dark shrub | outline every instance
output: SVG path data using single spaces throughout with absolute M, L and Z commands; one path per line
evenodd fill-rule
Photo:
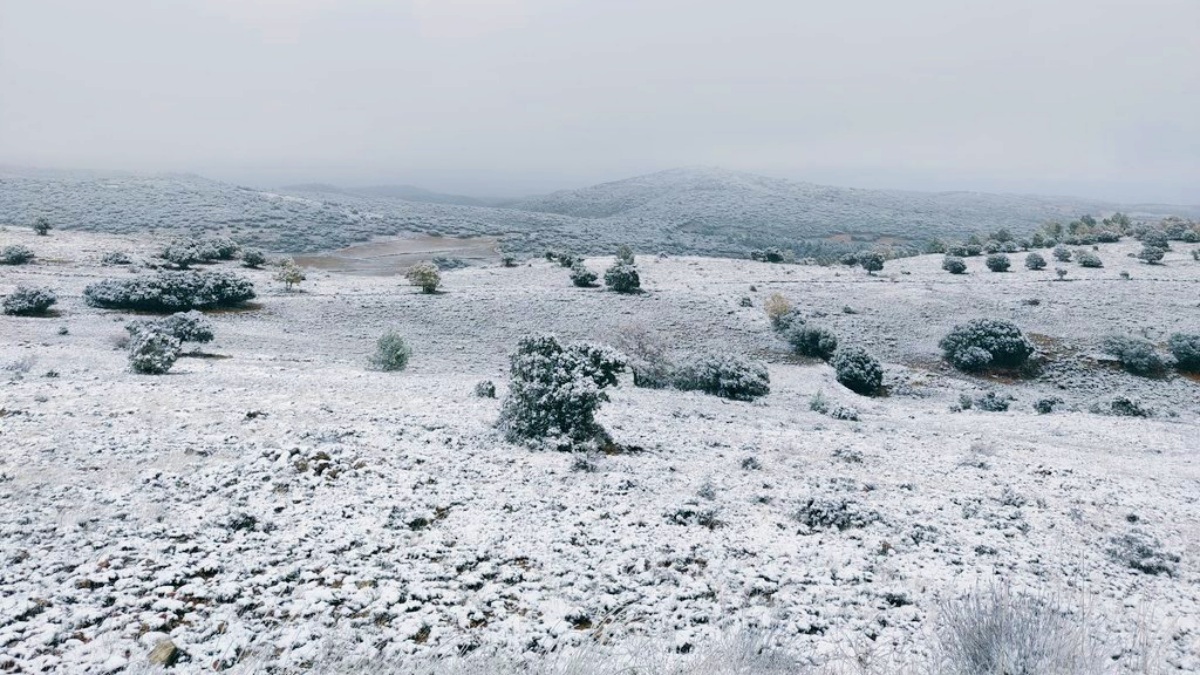
M 842 498 L 811 498 L 794 514 L 794 518 L 811 529 L 836 529 L 840 531 L 864 527 L 880 520 L 881 516 L 878 512 L 865 507 L 860 503 L 852 499 Z
M 561 267 L 568 268 L 572 268 L 577 264 L 581 264 L 583 259 L 569 252 L 563 252 L 558 254 L 557 259 Z
M 243 266 L 249 268 L 256 269 L 266 264 L 267 260 L 266 256 L 261 250 L 255 249 L 248 249 L 242 252 L 241 258 Z
M 571 268 L 570 277 L 573 284 L 578 287 L 592 287 L 596 285 L 598 275 L 585 267 L 582 262 L 576 262 Z
M 607 396 L 602 390 L 617 384 L 617 375 L 625 369 L 623 357 L 611 349 L 586 343 L 579 343 L 563 346 L 552 336 L 523 338 L 510 360 L 510 390 L 502 405 L 499 424 L 510 441 L 533 440 L 550 440 L 563 447 L 606 441 L 608 437 L 594 419 L 595 413 Z
M 47 236 L 52 227 L 48 219 L 44 217 L 38 217 L 33 224 L 32 228 L 35 233 L 40 236 Z
M 988 412 L 1004 412 L 1008 410 L 1010 406 L 1011 398 L 1006 396 L 999 396 L 995 392 L 989 391 L 985 395 L 975 398 L 973 402 L 976 409 L 982 410 Z
M 880 253 L 872 251 L 867 251 L 858 254 L 857 258 L 859 263 L 868 273 L 873 274 L 878 271 L 881 271 L 884 267 L 885 260 L 884 256 Z
M 965 262 L 962 257 L 947 255 L 942 262 L 942 269 L 952 274 L 963 274 L 968 270 Z
M 640 292 L 640 277 L 636 267 L 632 264 L 620 260 L 606 270 L 604 278 L 606 286 L 615 292 L 628 294 Z
M 796 354 L 803 356 L 820 358 L 827 361 L 835 351 L 838 343 L 836 336 L 830 331 L 822 327 L 807 325 L 802 321 L 792 324 L 780 332 L 781 336 L 789 343 Z
M 835 370 L 838 382 L 855 392 L 862 395 L 872 395 L 878 391 L 882 384 L 883 371 L 878 361 L 865 350 L 860 347 L 849 347 L 838 350 L 832 357 L 831 364 Z
M 626 245 L 622 245 L 617 248 L 616 257 L 617 262 L 621 262 L 631 266 L 636 264 L 634 252 L 630 246 Z
M 1016 368 L 1024 365 L 1035 350 L 1033 346 L 1016 325 L 1007 321 L 992 319 L 975 319 L 965 324 L 957 325 L 938 343 L 949 363 L 963 371 L 977 371 L 989 367 Z
M 1043 256 L 1036 252 L 1032 252 L 1027 255 L 1025 259 L 1025 265 L 1028 269 L 1037 271 L 1044 269 L 1047 265 L 1047 263 Z
M 1080 266 L 1088 268 L 1103 268 L 1103 262 L 1098 255 L 1090 251 L 1079 251 L 1076 255 L 1076 261 Z
M 1129 336 L 1113 335 L 1104 339 L 1102 343 L 1102 351 L 1116 358 L 1126 371 L 1139 376 L 1152 377 L 1164 374 L 1170 365 L 1157 353 L 1153 344 L 1146 339 Z
M 23 245 L 17 244 L 6 246 L 0 253 L 0 264 L 16 265 L 25 264 L 32 260 L 35 256 L 29 248 Z
M 1092 412 L 1117 416 L 1130 417 L 1138 417 L 1147 418 L 1153 416 L 1153 411 L 1145 407 L 1137 400 L 1122 396 L 1114 398 L 1106 409 L 1098 404 L 1092 407 Z
M 1052 413 L 1055 407 L 1062 404 L 1063 400 L 1058 397 L 1048 397 L 1037 400 L 1034 404 L 1034 410 L 1039 414 L 1048 414 Z
M 1111 559 L 1127 567 L 1149 575 L 1164 574 L 1170 576 L 1175 576 L 1177 565 L 1181 559 L 1179 555 L 1163 551 L 1162 545 L 1157 538 L 1139 529 L 1134 529 L 1127 533 L 1113 537 L 1110 541 L 1108 552 Z
M 121 280 L 109 279 L 94 283 L 85 288 L 83 295 L 88 306 L 101 308 L 167 312 L 237 306 L 255 297 L 253 284 L 248 280 L 226 272 L 169 271 L 153 276 L 143 276 Z
M 687 391 L 697 390 L 726 399 L 748 401 L 769 394 L 769 374 L 765 364 L 739 355 L 712 353 L 692 356 L 683 364 L 675 369 L 673 381 L 677 388 Z
M 104 254 L 101 259 L 101 264 L 108 266 L 115 266 L 132 264 L 132 259 L 127 253 L 120 251 L 111 251 Z
M 1142 250 L 1136 256 L 1148 264 L 1158 264 L 1165 256 L 1165 249 L 1158 247 L 1149 245 L 1145 245 Z
M 169 371 L 179 356 L 180 350 L 180 342 L 175 338 L 162 332 L 152 331 L 145 331 L 138 334 L 130 341 L 129 350 L 129 360 L 131 371 L 142 374 L 164 374 Z
M 986 264 L 989 269 L 994 272 L 1007 272 L 1011 265 L 1011 262 L 1008 256 L 1002 253 L 993 253 L 987 257 Z
M 411 356 L 411 349 L 404 339 L 398 334 L 392 331 L 388 331 L 379 338 L 376 344 L 376 351 L 370 360 L 370 366 L 374 369 L 387 372 L 403 370 L 407 365 Z
M 1166 250 L 1170 250 L 1169 238 L 1166 232 L 1159 230 L 1147 230 L 1140 238 L 1144 246 Z
M 1192 334 L 1176 333 L 1171 335 L 1168 344 L 1177 366 L 1180 370 L 1192 372 L 1200 372 L 1200 334 Z
M 6 296 L 3 302 L 3 312 L 8 315 L 23 316 L 35 316 L 43 314 L 57 301 L 56 295 L 49 289 L 33 287 L 19 286 L 10 295 Z
M 496 399 L 496 388 L 494 383 L 490 380 L 484 380 L 477 383 L 474 389 L 475 397 Z
M 1058 244 L 1053 249 L 1052 253 L 1055 259 L 1061 262 L 1069 262 L 1072 257 L 1072 251 L 1062 244 Z

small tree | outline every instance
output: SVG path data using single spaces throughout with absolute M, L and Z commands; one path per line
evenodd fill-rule
M 594 287 L 598 278 L 597 274 L 586 268 L 582 262 L 577 262 L 571 267 L 570 277 L 573 284 L 578 287 Z
M 301 268 L 290 259 L 285 259 L 273 278 L 277 281 L 285 284 L 285 289 L 290 292 L 303 281 L 307 279 Z
M 1090 268 L 1103 268 L 1103 262 L 1100 257 L 1093 252 L 1089 251 L 1079 251 L 1076 255 L 1076 261 L 1081 267 Z
M 618 262 L 622 262 L 631 266 L 636 264 L 634 252 L 630 246 L 622 244 L 624 245 L 619 246 L 616 253 L 616 258 Z
M 802 356 L 819 358 L 827 361 L 837 349 L 838 340 L 832 332 L 822 327 L 809 325 L 799 322 L 791 325 L 781 331 L 783 337 L 791 346 L 795 353 Z
M 1044 269 L 1047 265 L 1047 263 L 1043 256 L 1035 252 L 1030 252 L 1025 259 L 1025 265 L 1027 269 L 1038 271 Z
M 166 374 L 176 361 L 180 352 L 180 343 L 178 339 L 160 331 L 148 330 L 138 334 L 130 341 L 129 354 L 130 367 L 133 372 L 141 374 Z
M 1168 344 L 1179 370 L 1190 372 L 1200 372 L 1200 334 L 1175 333 L 1170 336 Z
M 990 367 L 1015 368 L 1023 366 L 1036 349 L 1015 324 L 1003 320 L 983 318 L 970 321 L 965 324 L 956 325 L 939 343 L 946 359 L 959 370 L 976 371 Z
M 406 274 L 406 278 L 411 284 L 420 288 L 423 293 L 430 294 L 435 293 L 441 283 L 441 277 L 440 272 L 436 265 L 430 262 L 422 262 L 410 268 Z
M 860 347 L 853 346 L 839 349 L 833 356 L 830 362 L 835 370 L 838 382 L 855 392 L 862 395 L 874 395 L 882 385 L 883 370 L 879 362 L 864 349 Z
M 1160 356 L 1151 342 L 1142 338 L 1130 336 L 1112 335 L 1104 339 L 1101 346 L 1104 352 L 1116 358 L 1123 368 L 1130 373 L 1145 377 L 1156 377 L 1165 373 L 1170 364 Z
M 964 274 L 967 270 L 967 266 L 962 257 L 947 255 L 942 262 L 942 269 L 952 274 Z
M 44 217 L 38 217 L 33 224 L 32 228 L 35 233 L 40 236 L 47 236 L 52 227 L 48 219 Z
M 986 258 L 986 266 L 993 272 L 1006 272 L 1010 269 L 1011 262 L 1008 256 L 1003 253 L 993 253 Z
M 1148 264 L 1159 264 L 1165 255 L 1165 249 L 1147 244 L 1143 247 L 1142 251 L 1138 253 L 1137 257 Z
M 605 273 L 605 283 L 608 288 L 616 292 L 628 294 L 640 292 L 640 277 L 636 266 L 618 259 Z
M 1055 270 L 1055 272 L 1059 281 L 1063 281 L 1068 273 L 1065 268 L 1057 267 Z
M 885 260 L 884 256 L 881 253 L 873 251 L 860 252 L 857 257 L 859 263 L 869 274 L 873 274 L 883 269 Z
M 181 344 L 189 342 L 200 344 L 211 342 L 215 335 L 213 324 L 200 312 L 196 310 L 192 310 L 185 312 L 178 312 L 163 319 L 134 321 L 125 326 L 131 336 L 135 337 L 144 332 L 151 331 L 164 333 L 177 339 Z
M 1073 256 L 1071 250 L 1062 244 L 1058 244 L 1053 248 L 1052 253 L 1055 259 L 1060 262 L 1069 262 Z
M 522 338 L 510 360 L 510 383 L 509 392 L 502 405 L 499 425 L 510 441 L 550 441 L 565 449 L 607 442 L 607 435 L 594 418 L 601 403 L 609 399 L 603 390 L 617 384 L 617 375 L 625 369 L 624 359 L 612 349 L 586 343 L 563 345 L 553 336 Z
M 23 245 L 17 244 L 6 246 L 0 253 L 0 264 L 15 265 L 25 264 L 31 261 L 35 256 L 29 248 Z
M 777 329 L 780 327 L 780 323 L 781 317 L 788 314 L 793 311 L 794 307 L 793 303 L 780 293 L 776 292 L 771 294 L 764 303 L 764 309 L 773 327 Z
M 379 338 L 376 344 L 376 351 L 370 360 L 370 366 L 375 369 L 388 372 L 403 370 L 407 365 L 411 356 L 411 349 L 404 339 L 394 331 L 388 331 Z
M 255 269 L 259 268 L 265 264 L 267 260 L 265 255 L 260 249 L 247 249 L 242 252 L 241 260 L 243 266 L 248 268 Z
M 18 286 L 11 295 L 6 296 L 3 302 L 3 314 L 18 316 L 36 316 L 45 314 L 50 307 L 56 303 L 57 299 L 55 294 L 49 289 L 23 286 Z

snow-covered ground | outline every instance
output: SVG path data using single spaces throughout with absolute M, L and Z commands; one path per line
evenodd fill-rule
M 153 647 L 168 638 L 188 656 L 177 671 L 210 672 L 248 664 L 304 668 L 333 641 L 342 655 L 371 657 L 505 645 L 534 654 L 594 642 L 603 649 L 651 635 L 685 651 L 742 626 L 771 629 L 815 659 L 862 649 L 922 654 L 941 602 L 988 584 L 1063 598 L 1085 609 L 1115 668 L 1136 673 L 1151 659 L 1170 672 L 1200 672 L 1200 384 L 1187 379 L 1145 380 L 1122 373 L 1094 358 L 1101 335 L 1145 330 L 1158 343 L 1173 331 L 1200 332 L 1200 266 L 1179 243 L 1160 267 L 1130 259 L 1135 242 L 1100 246 L 1104 269 L 1071 269 L 1064 283 L 1045 270 L 990 273 L 976 257 L 967 276 L 946 275 L 937 255 L 892 261 L 874 278 L 857 269 L 773 265 L 735 260 L 639 257 L 645 294 L 632 297 L 570 286 L 565 269 L 539 259 L 517 268 L 481 267 L 445 272 L 443 294 L 422 295 L 401 280 L 311 271 L 298 293 L 286 293 L 267 270 L 238 270 L 256 282 L 259 296 L 248 311 L 213 313 L 217 339 L 161 377 L 133 375 L 114 343 L 130 314 L 85 307 L 80 292 L 90 281 L 131 272 L 98 264 L 104 251 L 124 250 L 147 258 L 158 244 L 148 238 L 6 228 L 0 244 L 26 243 L 40 256 L 32 265 L 0 268 L 0 296 L 22 283 L 49 286 L 60 295 L 55 318 L 0 317 L 0 367 L 23 362 L 28 372 L 0 371 L 0 497 L 0 672 L 109 672 L 145 662 Z M 500 401 L 473 396 L 475 383 L 491 378 L 504 396 L 507 353 L 530 332 L 605 341 L 629 324 L 654 329 L 682 350 L 729 349 L 770 361 L 771 395 L 750 404 L 693 393 L 618 386 L 599 418 L 616 440 L 637 453 L 586 458 L 510 445 L 494 429 Z M 1010 383 L 955 374 L 938 361 L 937 339 L 955 323 L 979 316 L 1013 319 L 1057 359 L 1042 379 Z M 847 343 L 864 345 L 885 362 L 890 396 L 868 400 L 840 387 L 826 364 L 792 359 L 768 327 L 761 302 L 780 291 Z M 1111 540 L 1136 529 L 1157 540 L 1161 554 L 1180 556 L 1174 575 L 1146 575 L 1113 559 Z M 378 335 L 393 327 L 415 350 L 407 371 L 387 374 L 364 367 Z M 991 390 L 1017 398 L 1008 412 L 950 411 L 961 395 Z M 860 516 L 860 527 L 810 529 L 796 514 L 820 505 Z M 1157 413 L 1146 420 L 1088 413 L 1119 394 L 1138 399 Z M 808 409 L 816 393 L 859 410 L 859 421 L 837 421 Z M 1066 401 L 1053 414 L 1037 415 L 1031 404 L 1051 395 Z

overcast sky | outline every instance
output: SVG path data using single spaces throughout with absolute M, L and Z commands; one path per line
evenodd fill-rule
M 55 167 L 190 172 L 260 186 L 309 181 L 355 184 L 406 182 L 442 190 L 504 195 L 578 186 L 684 165 L 712 165 L 788 178 L 850 186 L 1060 193 L 1124 200 L 1200 203 L 1200 0 L 261 0 L 0 0 L 0 163 Z

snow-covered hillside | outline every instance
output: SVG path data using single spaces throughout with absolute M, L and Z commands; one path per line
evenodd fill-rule
M 1149 661 L 1169 672 L 1200 672 L 1200 464 L 1200 384 L 1179 375 L 1155 381 L 1123 373 L 1096 357 L 1098 337 L 1110 331 L 1144 333 L 1154 341 L 1200 327 L 1200 266 L 1181 243 L 1156 267 L 1129 258 L 1135 243 L 1101 245 L 1102 269 L 1070 266 L 1067 282 L 1046 272 L 989 273 L 975 257 L 968 275 L 951 276 L 932 255 L 892 261 L 877 276 L 842 267 L 785 266 L 726 259 L 638 256 L 645 294 L 630 296 L 573 287 L 560 266 L 540 259 L 514 268 L 478 267 L 444 272 L 443 294 L 423 295 L 399 279 L 309 271 L 300 292 L 285 292 L 268 271 L 218 265 L 253 279 L 260 296 L 244 310 L 211 313 L 217 339 L 161 377 L 131 374 L 114 342 L 132 314 L 87 308 L 80 296 L 87 283 L 131 272 L 98 262 L 107 250 L 148 258 L 163 242 L 141 235 L 54 230 L 48 238 L 11 226 L 0 230 L 0 245 L 27 244 L 38 256 L 31 265 L 0 266 L 0 296 L 23 284 L 48 286 L 59 295 L 56 316 L 0 318 L 0 514 L 0 671 L 102 673 L 140 664 L 168 638 L 183 656 L 175 672 L 312 667 L 332 641 L 340 655 L 370 657 L 483 650 L 499 645 L 535 660 L 570 645 L 591 645 L 597 657 L 647 635 L 685 652 L 741 626 L 769 629 L 814 661 L 871 651 L 913 660 L 925 654 L 942 602 L 991 583 L 1054 597 L 1080 609 L 1112 672 L 1139 673 Z M 601 410 L 600 421 L 629 453 L 586 457 L 510 445 L 495 428 L 500 401 L 472 395 L 477 381 L 491 378 L 505 394 L 507 358 L 520 336 L 551 331 L 565 338 L 607 341 L 633 324 L 658 333 L 680 351 L 724 350 L 768 360 L 772 393 L 752 404 L 622 382 Z M 840 386 L 825 363 L 795 359 L 771 331 L 761 305 L 776 291 L 790 297 L 809 318 L 882 359 L 890 395 L 866 399 Z M 1015 381 L 960 375 L 941 362 L 936 342 L 954 324 L 979 316 L 1012 319 L 1053 359 L 1041 378 Z M 414 349 L 408 370 L 388 374 L 365 368 L 377 337 L 388 328 L 402 333 Z M 1111 551 L 1134 532 L 1174 565 L 1173 575 L 1132 570 Z M 991 391 L 1015 397 L 1008 412 L 951 411 L 961 400 Z M 1115 417 L 1088 410 L 1130 396 L 1155 412 L 1150 418 Z M 836 420 L 809 409 L 816 394 L 857 411 L 858 421 Z M 814 525 L 813 509 L 846 516 L 844 529 Z M 1033 403 L 1048 396 L 1064 399 L 1051 415 L 1035 414 Z

